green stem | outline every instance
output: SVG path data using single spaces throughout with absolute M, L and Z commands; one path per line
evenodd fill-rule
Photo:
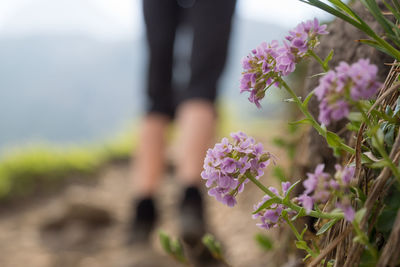
M 297 96 L 294 92 L 286 83 L 286 82 L 281 79 L 279 82 L 288 92 L 292 97 L 295 102 L 299 108 L 306 117 L 308 119 L 309 119 L 312 125 L 317 131 L 321 136 L 326 137 L 326 132 L 314 118 L 304 106 L 300 99 Z M 355 154 L 355 149 L 354 149 L 343 143 L 340 143 L 339 148 L 351 154 Z M 369 161 L 371 160 L 367 157 L 363 155 L 363 159 Z
M 292 231 L 295 235 L 298 241 L 304 241 L 300 234 L 297 230 L 295 226 L 293 224 L 287 217 L 288 216 L 284 216 L 284 219 L 287 223 L 291 229 Z M 315 252 L 307 245 L 306 244 L 305 249 L 313 258 L 316 258 L 318 255 L 319 254 Z
M 276 195 L 267 188 L 259 181 L 249 172 L 246 172 L 246 177 L 265 193 L 271 197 L 271 198 L 276 197 L 280 198 L 283 204 L 289 208 L 297 212 L 299 212 L 303 209 L 302 207 L 295 204 L 289 200 L 283 199 Z M 317 218 L 330 219 L 340 219 L 344 218 L 344 217 L 343 213 L 328 213 L 320 212 L 312 210 L 307 215 Z
M 329 71 L 329 67 L 324 63 L 320 57 L 316 54 L 315 53 L 312 49 L 309 49 L 308 52 L 322 67 L 325 72 Z
M 258 180 L 248 171 L 247 173 L 246 171 L 246 177 L 251 181 L 259 188 L 265 193 L 272 198 L 277 197 L 279 197 L 275 195 L 275 194 L 266 187 Z

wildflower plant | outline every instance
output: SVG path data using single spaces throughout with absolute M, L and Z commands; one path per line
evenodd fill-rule
M 266 90 L 273 85 L 280 86 L 283 77 L 287 76 L 295 70 L 295 65 L 305 58 L 311 55 L 316 57 L 312 50 L 319 44 L 319 35 L 329 34 L 326 30 L 326 25 L 319 25 L 317 18 L 312 21 L 307 21 L 299 24 L 295 29 L 291 30 L 281 46 L 278 41 L 274 40 L 270 43 L 263 42 L 257 48 L 252 50 L 250 54 L 242 60 L 243 74 L 241 78 L 240 85 L 241 92 L 250 92 L 249 101 L 255 104 L 260 108 L 260 101 L 265 95 Z
M 261 178 L 273 158 L 269 152 L 264 151 L 263 146 L 252 138 L 241 132 L 231 134 L 232 142 L 225 138 L 212 149 L 207 151 L 202 174 L 211 195 L 224 204 L 233 207 L 237 202 L 236 196 L 243 191 L 246 183 L 252 182 L 265 194 L 260 202 L 254 205 L 252 217 L 258 221 L 257 226 L 266 229 L 287 225 L 292 229 L 297 239 L 296 246 L 307 251 L 308 257 L 317 258 L 321 251 L 314 245 L 312 249 L 303 238 L 305 230 L 300 234 L 294 226 L 293 221 L 304 216 L 310 216 L 328 222 L 320 228 L 317 235 L 323 234 L 339 221 L 344 220 L 351 224 L 356 236 L 355 241 L 361 244 L 370 255 L 375 263 L 379 260 L 378 248 L 371 242 L 365 227 L 368 220 L 375 200 L 372 195 L 367 198 L 357 184 L 359 178 L 361 165 L 374 171 L 383 169 L 393 177 L 392 184 L 400 185 L 400 171 L 396 161 L 400 145 L 395 136 L 400 126 L 400 99 L 394 111 L 389 106 L 383 113 L 378 104 L 382 97 L 376 101 L 376 95 L 382 84 L 377 78 L 378 67 L 370 63 L 369 59 L 359 59 L 355 62 L 342 62 L 331 70 L 328 66 L 333 54 L 332 52 L 323 60 L 313 50 L 318 45 L 320 36 L 328 34 L 326 25 L 321 25 L 316 18 L 299 24 L 291 30 L 282 42 L 274 41 L 262 43 L 242 60 L 243 71 L 240 80 L 240 93 L 249 93 L 248 100 L 261 109 L 261 102 L 270 87 L 274 85 L 287 91 L 305 117 L 293 124 L 309 124 L 324 138 L 337 157 L 347 154 L 351 159 L 344 164 L 334 166 L 337 172 L 333 173 L 326 172 L 323 164 L 318 165 L 313 172 L 307 173 L 307 178 L 302 181 L 304 191 L 297 196 L 291 196 L 291 192 L 301 181 L 295 183 L 283 182 L 280 189 L 265 186 Z M 382 15 L 375 1 L 371 0 L 361 1 L 385 29 L 387 37 L 391 40 L 391 44 L 377 34 L 348 6 L 340 0 L 329 0 L 330 5 L 318 0 L 304 0 L 304 2 L 324 10 L 342 19 L 363 31 L 373 39 L 359 41 L 378 48 L 400 61 L 400 51 L 395 47 L 400 45 L 400 28 Z M 297 64 L 308 58 L 315 59 L 325 71 L 319 79 L 319 85 L 306 96 L 304 100 L 298 97 L 286 82 L 284 78 L 295 70 Z M 359 134 L 357 147 L 351 147 L 334 132 L 327 130 L 327 125 L 340 120 L 349 120 L 348 129 Z M 316 120 L 308 109 L 308 103 L 313 96 L 319 101 L 319 116 Z M 400 6 L 395 0 L 391 6 L 384 1 L 385 5 L 396 19 L 400 21 Z M 380 186 L 389 178 L 378 179 L 372 186 Z M 396 92 L 400 87 L 399 81 L 388 92 Z M 360 142 L 364 138 L 368 144 L 361 148 Z
M 201 174 L 201 177 L 206 180 L 206 185 L 209 189 L 208 194 L 224 204 L 231 207 L 236 204 L 236 195 L 243 191 L 245 184 L 249 181 L 246 176 L 251 176 L 257 179 L 264 174 L 263 169 L 270 164 L 271 158 L 271 154 L 263 149 L 263 144 L 255 142 L 254 138 L 247 136 L 244 132 L 231 133 L 233 141 L 229 141 L 227 138 L 223 138 L 221 142 L 216 144 L 213 149 L 208 149 L 204 164 L 204 170 Z

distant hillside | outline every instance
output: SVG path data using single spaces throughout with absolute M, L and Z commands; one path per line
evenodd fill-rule
M 146 46 L 143 39 L 117 42 L 103 42 L 80 35 L 46 36 L 40 35 L 20 38 L 0 36 L 0 146 L 0 150 L 6 146 L 19 144 L 34 140 L 47 140 L 57 142 L 79 142 L 103 139 L 111 135 L 139 115 L 144 106 L 143 88 L 146 65 Z M 243 114 L 251 114 L 256 109 L 248 104 L 245 96 L 239 96 L 238 83 L 241 70 L 240 62 L 242 57 L 262 41 L 281 38 L 286 31 L 278 26 L 239 20 L 234 23 L 236 27 L 232 39 L 232 44 L 225 74 L 221 82 L 222 93 L 221 98 L 245 107 Z M 278 104 L 264 104 L 264 113 L 277 112 Z

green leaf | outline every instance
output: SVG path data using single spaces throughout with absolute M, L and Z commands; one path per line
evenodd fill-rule
M 366 212 L 366 208 L 361 208 L 363 209 L 358 210 L 355 215 L 355 221 L 359 224 L 364 216 Z
M 214 236 L 210 234 L 207 234 L 203 236 L 202 241 L 203 243 L 212 254 L 214 258 L 219 259 L 223 258 L 222 256 L 222 252 L 221 245 L 215 238 Z
M 327 131 L 326 134 L 326 139 L 329 146 L 333 148 L 339 148 L 343 141 L 342 140 L 337 134 L 330 131 Z
M 307 254 L 302 260 L 304 262 L 309 258 L 313 256 L 311 254 Z
M 358 266 L 359 267 L 376 267 L 377 265 L 377 263 L 375 259 L 368 250 L 364 250 L 361 256 L 361 260 Z
M 187 260 L 184 254 L 183 246 L 182 245 L 180 241 L 176 239 L 171 242 L 171 248 L 173 252 L 173 255 L 175 258 L 177 260 L 184 263 L 188 261 Z
M 308 226 L 309 225 L 305 224 L 305 227 L 302 231 L 300 235 L 301 237 L 302 240 L 304 236 L 304 235 L 306 232 L 308 228 Z
M 390 148 L 392 147 L 394 143 L 395 131 L 395 125 L 391 124 L 390 123 L 387 127 L 386 132 L 384 136 L 384 141 Z
M 390 10 L 395 17 L 397 21 L 398 20 L 399 22 L 400 18 L 400 14 L 396 9 L 391 6 L 384 0 L 381 1 L 385 4 L 384 5 L 389 9 L 387 10 Z M 398 0 L 396 0 L 397 3 Z
M 389 105 L 388 105 L 385 110 L 386 115 L 391 116 L 393 116 L 393 111 Z
M 362 114 L 359 112 L 350 112 L 347 116 L 348 119 L 352 121 L 356 121 L 358 122 L 362 121 Z
M 385 112 L 381 112 L 377 110 L 373 110 L 370 112 L 378 118 L 381 118 L 391 123 L 397 123 L 397 120 L 391 116 L 388 116 Z
M 383 211 L 382 212 L 379 217 L 376 226 L 377 230 L 381 232 L 386 232 L 390 233 L 391 229 L 392 231 L 393 224 L 395 220 L 397 213 L 397 211 L 393 209 L 387 209 Z
M 295 221 L 296 219 L 307 215 L 305 209 L 302 207 L 298 213 L 292 218 L 291 217 L 291 221 Z
M 377 162 L 381 160 L 381 159 L 376 158 L 374 154 L 370 151 L 366 152 L 364 152 L 363 155 L 367 157 L 367 158 L 371 160 L 368 162 L 364 162 L 362 163 L 366 163 Z
M 389 236 L 391 231 L 392 231 L 393 225 L 394 222 L 398 211 L 399 211 L 400 207 L 400 188 L 393 186 L 389 191 L 384 201 L 384 205 L 385 205 L 381 213 L 378 218 L 376 225 L 376 229 L 383 234 L 386 240 Z
M 287 200 L 289 200 L 290 195 L 293 190 L 301 181 L 302 180 L 299 180 L 297 181 L 288 188 L 287 192 L 286 192 L 284 197 L 284 201 Z
M 308 248 L 307 243 L 304 241 L 296 241 L 295 244 L 296 244 L 296 248 L 304 250 L 307 250 Z
M 320 213 L 322 213 L 322 212 L 319 207 L 319 206 L 315 201 L 314 204 L 314 210 L 315 210 Z
M 307 118 L 297 121 L 293 122 L 289 122 L 289 125 L 293 125 L 306 124 L 312 125 L 312 120 L 311 120 Z
M 351 24 L 356 27 L 365 32 L 365 28 L 361 23 L 356 20 L 355 20 L 341 11 L 338 10 L 326 4 L 321 1 L 317 0 L 300 0 L 300 1 L 316 7 L 325 11 Z
M 314 239 L 311 239 L 312 245 L 315 249 L 317 254 L 321 253 L 320 252 L 319 246 L 317 244 Z
M 372 145 L 377 148 L 378 148 L 383 145 L 384 139 L 384 134 L 382 130 L 383 129 L 377 128 L 376 131 L 376 137 L 372 139 Z
M 331 60 L 332 60 L 334 52 L 333 48 L 328 55 L 324 60 L 323 62 L 324 68 L 328 68 L 328 65 Z
M 371 163 L 373 164 L 371 164 L 367 166 L 373 169 L 380 169 L 385 167 L 389 165 L 385 160 L 380 160 L 376 162 Z
M 350 131 L 358 132 L 360 127 L 360 123 L 356 122 L 350 122 L 346 124 L 346 128 Z
M 351 16 L 359 22 L 361 23 L 362 20 L 361 19 L 351 8 L 341 1 L 339 0 L 327 0 L 336 6 L 338 8 L 342 10 L 346 13 Z
M 257 243 L 263 250 L 268 251 L 272 250 L 274 247 L 272 239 L 265 235 L 259 233 L 255 235 L 255 239 Z
M 324 233 L 332 227 L 338 220 L 339 219 L 333 219 L 331 220 L 322 226 L 320 230 L 316 233 L 316 235 L 320 235 Z
M 355 236 L 353 239 L 354 244 L 355 243 L 358 243 L 363 244 L 364 240 L 363 242 L 362 237 L 358 236 Z
M 312 90 L 306 97 L 303 103 L 302 102 L 303 107 L 307 109 L 308 108 L 308 104 L 310 100 L 314 94 L 314 90 Z
M 400 109 L 400 95 L 397 100 L 396 105 L 394 112 L 394 115 L 397 115 L 399 113 Z
M 400 2 L 399 4 L 398 0 L 392 0 L 393 5 L 394 3 L 395 8 L 399 13 L 400 11 Z
M 386 19 L 379 8 L 379 7 L 376 2 L 376 0 L 360 0 L 366 7 L 375 18 L 378 22 L 385 30 L 386 32 L 390 34 L 394 34 L 392 29 L 391 22 Z
M 365 203 L 367 197 L 366 196 L 364 193 L 359 187 L 354 186 L 350 188 L 352 189 L 350 190 L 352 190 L 356 193 L 358 197 L 362 202 L 363 203 Z
M 274 197 L 264 202 L 257 210 L 252 213 L 252 214 L 256 214 L 261 211 L 265 209 L 270 207 L 270 206 L 274 204 L 281 203 L 281 199 L 277 197 Z
M 310 76 L 310 78 L 313 78 L 326 75 L 327 72 L 321 72 L 323 73 L 318 73 Z
M 160 243 L 163 249 L 169 254 L 173 253 L 172 252 L 171 246 L 171 242 L 170 238 L 165 232 L 161 231 L 159 231 L 159 235 Z
M 390 51 L 380 45 L 377 41 L 368 39 L 360 39 L 356 41 L 358 41 L 362 43 L 366 44 L 374 48 L 375 48 L 380 51 L 387 54 L 392 57 L 396 58 Z

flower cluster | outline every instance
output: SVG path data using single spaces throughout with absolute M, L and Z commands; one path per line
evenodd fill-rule
M 296 199 L 302 204 L 308 214 L 313 209 L 314 203 L 326 203 L 330 197 L 330 196 L 335 195 L 339 198 L 340 202 L 338 202 L 337 207 L 341 209 L 344 213 L 346 220 L 353 221 L 354 217 L 354 210 L 351 205 L 348 193 L 351 181 L 354 178 L 355 168 L 352 166 L 343 167 L 339 165 L 335 165 L 336 171 L 334 177 L 327 173 L 323 172 L 324 168 L 324 164 L 319 164 L 316 168 L 314 173 L 307 173 L 307 178 L 303 183 L 305 190 L 303 194 Z
M 318 120 L 328 126 L 331 121 L 337 121 L 347 116 L 350 111 L 351 103 L 352 101 L 356 101 L 369 99 L 374 96 L 381 84 L 376 81 L 377 77 L 377 67 L 369 62 L 369 59 L 361 59 L 352 65 L 342 62 L 335 68 L 335 71 L 331 70 L 319 80 L 319 84 L 315 91 L 316 96 L 320 102 L 319 107 L 320 112 Z
M 269 229 L 277 226 L 282 223 L 281 215 L 285 205 L 279 204 L 273 204 L 266 209 L 267 210 L 262 210 L 255 214 L 253 214 L 253 219 L 260 218 L 261 222 L 257 224 L 260 228 Z M 254 206 L 254 211 L 256 211 L 267 201 L 271 199 L 270 195 L 265 195 L 262 201 L 255 205 Z M 288 189 L 290 188 L 291 184 L 290 182 L 282 182 L 281 186 L 282 186 L 283 195 L 285 195 Z M 277 196 L 283 198 L 279 194 L 278 190 L 273 187 L 269 187 L 269 190 Z
M 219 201 L 231 207 L 236 204 L 236 195 L 243 191 L 245 183 L 249 182 L 245 175 L 251 175 L 257 179 L 264 174 L 263 169 L 269 165 L 271 158 L 271 154 L 263 150 L 263 145 L 260 143 L 256 143 L 254 139 L 241 132 L 230 134 L 234 142 L 230 142 L 227 138 L 223 138 L 221 142 L 216 144 L 213 149 L 208 149 L 203 165 L 204 169 L 201 174 L 202 178 L 206 180 L 206 185 L 209 189 L 208 193 Z
M 290 31 L 288 36 L 286 36 L 286 42 L 284 41 L 282 46 L 275 40 L 268 44 L 264 42 L 251 52 L 252 53 L 242 60 L 242 65 L 244 70 L 240 82 L 241 93 L 246 91 L 250 92 L 249 101 L 260 107 L 259 101 L 264 97 L 266 89 L 273 84 L 279 87 L 279 81 L 281 77 L 286 76 L 294 71 L 296 63 L 308 55 L 308 51 L 313 49 L 318 43 L 318 35 L 327 34 L 326 25 L 320 25 L 317 19 L 312 20 L 300 23 L 297 27 Z

